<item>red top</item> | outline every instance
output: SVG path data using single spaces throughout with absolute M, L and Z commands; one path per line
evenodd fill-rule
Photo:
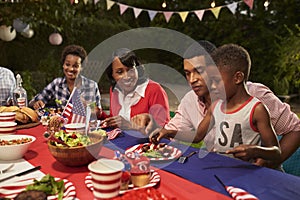
M 145 94 L 135 105 L 131 106 L 131 110 L 130 117 L 132 117 L 138 114 L 145 113 L 150 113 L 159 125 L 163 126 L 170 120 L 168 98 L 166 93 L 162 87 L 158 83 L 151 80 L 149 80 L 149 82 L 146 88 Z M 118 115 L 121 108 L 118 97 L 118 92 L 120 91 L 116 90 L 112 91 L 112 88 L 110 88 L 110 116 L 114 116 Z

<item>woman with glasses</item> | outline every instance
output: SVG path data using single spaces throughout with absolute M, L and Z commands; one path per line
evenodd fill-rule
M 156 123 L 160 124 L 162 126 L 168 122 L 170 118 L 169 113 L 169 109 L 168 98 L 166 93 L 160 84 L 149 79 L 145 74 L 145 69 L 134 52 L 126 48 L 122 48 L 114 52 L 112 57 L 112 61 L 106 70 L 107 76 L 111 82 L 110 95 L 110 117 L 101 122 L 103 126 L 116 128 L 117 127 L 124 129 L 134 128 L 130 121 L 131 118 L 138 114 L 145 113 L 150 113 Z
M 64 77 L 55 78 L 52 82 L 45 87 L 42 92 L 38 94 L 30 101 L 29 106 L 33 107 L 36 110 L 44 107 L 50 105 L 54 102 L 58 108 L 64 108 L 72 92 L 75 87 L 79 94 L 82 101 L 86 103 L 96 103 L 96 113 L 99 118 L 101 113 L 100 94 L 97 83 L 95 81 L 88 79 L 80 74 L 82 69 L 82 65 L 87 55 L 86 51 L 83 47 L 75 45 L 70 45 L 65 47 L 63 51 L 61 56 L 61 60 L 64 76 Z

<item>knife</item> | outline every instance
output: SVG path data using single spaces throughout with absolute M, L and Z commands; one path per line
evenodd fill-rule
M 0 182 L 2 182 L 17 176 L 21 176 L 27 174 L 38 170 L 41 169 L 41 166 L 37 166 L 37 167 L 32 168 L 16 174 L 14 174 L 2 179 L 0 179 Z

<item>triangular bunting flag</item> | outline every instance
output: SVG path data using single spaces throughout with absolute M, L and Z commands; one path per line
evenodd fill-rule
M 248 5 L 251 10 L 253 9 L 253 4 L 254 0 L 244 0 L 244 3 Z
M 164 15 L 167 23 L 168 23 L 170 19 L 173 14 L 173 12 L 163 12 Z
M 101 0 L 94 0 L 94 4 L 96 4 Z
M 70 0 L 71 6 L 74 2 L 74 0 Z
M 137 8 L 133 8 L 134 14 L 136 19 L 138 17 L 142 10 L 142 9 Z
M 149 10 L 148 9 L 148 13 L 151 21 L 152 21 L 157 13 L 157 11 Z
M 200 21 L 202 21 L 203 16 L 204 14 L 204 10 L 196 10 L 198 11 L 194 11 L 194 12 Z
M 179 14 L 182 20 L 182 22 L 186 22 L 185 21 L 187 17 L 189 12 L 187 11 L 183 12 L 179 12 Z
M 106 0 L 107 8 L 107 10 L 110 10 L 111 8 L 115 3 L 115 2 L 110 0 Z
M 120 13 L 121 15 L 127 10 L 128 6 L 123 4 L 119 4 L 120 9 Z
M 236 2 L 228 5 L 227 4 L 227 8 L 234 14 L 236 13 L 237 4 L 239 3 Z
M 84 4 L 86 5 L 88 1 L 89 0 L 83 0 Z
M 210 9 L 212 13 L 213 13 L 217 20 L 219 15 L 219 14 L 222 7 L 221 6 L 219 7 L 212 8 Z

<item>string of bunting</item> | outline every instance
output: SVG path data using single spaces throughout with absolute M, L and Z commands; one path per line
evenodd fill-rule
M 110 0 L 106 0 L 107 6 L 107 10 L 110 10 L 113 5 L 116 4 L 119 6 L 120 11 L 120 15 L 123 15 L 128 8 L 133 9 L 134 14 L 135 18 L 139 18 L 138 17 L 142 11 L 146 11 L 148 14 L 151 21 L 153 20 L 157 13 L 163 13 L 164 16 L 167 23 L 168 23 L 173 14 L 178 14 L 181 18 L 182 22 L 184 23 L 189 13 L 195 13 L 195 14 L 201 22 L 205 12 L 209 11 L 212 12 L 216 19 L 218 19 L 221 9 L 226 7 L 227 8 L 234 14 L 235 14 L 238 3 L 244 2 L 250 9 L 252 9 L 254 0 L 244 0 L 236 2 L 231 3 L 226 5 L 219 6 L 211 8 L 202 9 L 198 10 L 184 11 L 172 11 L 152 10 L 140 8 L 135 7 L 124 4 Z M 94 0 L 95 4 L 99 2 L 101 0 Z

